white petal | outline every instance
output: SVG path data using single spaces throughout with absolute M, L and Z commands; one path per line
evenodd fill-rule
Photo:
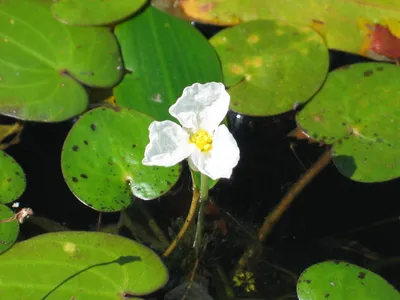
M 195 165 L 194 164 L 190 156 L 189 156 L 187 161 L 188 161 L 189 168 L 193 171 L 198 172 L 199 172 L 199 171 Z
M 193 132 L 202 129 L 210 133 L 214 131 L 223 120 L 229 109 L 230 97 L 222 83 L 211 82 L 204 84 L 196 83 L 191 86 L 185 88 L 182 95 L 175 104 L 170 107 L 169 112 L 172 116 L 179 120 L 183 127 L 188 129 Z
M 190 156 L 191 161 L 199 171 L 213 179 L 224 178 L 230 178 L 233 169 L 238 163 L 240 155 L 240 151 L 234 138 L 225 125 L 220 125 L 215 132 L 213 139 L 212 150 L 208 152 L 202 152 L 197 148 Z
M 161 121 L 163 122 L 153 121 L 149 127 L 149 135 L 150 141 L 145 150 L 144 158 L 141 162 L 145 165 L 154 166 L 162 166 L 169 167 L 175 165 L 189 156 L 195 148 L 194 144 L 189 143 L 189 134 L 181 127 L 177 124 L 171 121 Z

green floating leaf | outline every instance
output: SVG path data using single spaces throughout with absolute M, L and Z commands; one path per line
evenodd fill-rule
M 73 25 L 98 25 L 107 24 L 121 20 L 129 16 L 142 7 L 147 1 L 145 0 L 133 0 L 115 1 L 93 0 L 56 0 L 52 6 L 52 12 L 54 17 L 65 23 Z
M 0 223 L 0 253 L 2 253 L 9 249 L 15 242 L 18 236 L 19 232 L 19 225 L 18 221 L 14 219 L 15 220 Z M 13 217 L 14 213 L 11 209 L 6 206 L 2 204 L 0 204 L 0 221 L 4 221 Z M 1 161 L 0 164 L 1 166 Z
M 115 235 L 97 232 L 58 232 L 41 235 L 16 244 L 13 248 L 0 256 L 0 287 L 2 298 L 7 299 L 62 299 L 97 300 L 126 299 L 124 295 L 129 294 L 138 296 L 150 293 L 162 287 L 168 281 L 168 271 L 158 256 L 148 248 L 134 241 Z
M 359 63 L 336 70 L 330 73 L 325 84 L 320 91 L 306 107 L 297 115 L 297 121 L 300 127 L 312 138 L 328 144 L 333 144 L 333 160 L 340 173 L 356 181 L 367 182 L 378 182 L 393 179 L 400 176 L 400 137 L 399 133 L 400 123 L 400 88 L 398 82 L 400 75 L 400 68 L 394 65 L 382 63 Z
M 126 67 L 130 73 L 126 75 L 123 80 L 114 90 L 114 94 L 119 105 L 131 108 L 147 114 L 158 120 L 172 119 L 168 112 L 169 107 L 180 97 L 184 88 L 196 82 L 202 83 L 214 81 L 221 82 L 222 78 L 219 61 L 214 49 L 200 33 L 188 23 L 159 11 L 152 7 L 148 7 L 144 12 L 132 19 L 119 25 L 115 29 L 115 33 L 120 44 Z
M 0 151 L 0 203 L 8 203 L 13 201 L 20 197 L 24 191 L 26 187 L 26 181 L 24 172 L 20 165 L 10 156 L 3 151 Z
M 84 88 L 79 82 L 92 86 L 110 87 L 116 84 L 122 75 L 123 69 L 117 42 L 108 28 L 84 28 L 65 26 L 53 18 L 50 11 L 50 5 L 47 1 L 35 0 L 20 0 L 16 1 L 0 1 L 0 113 L 21 119 L 37 121 L 60 121 L 73 117 L 86 109 L 88 98 Z
M 391 285 L 379 276 L 368 270 L 349 263 L 336 261 L 328 261 L 311 266 L 302 273 L 297 284 L 297 292 L 300 300 L 342 300 L 346 299 L 357 300 L 396 300 L 400 299 L 400 293 L 394 289 Z
M 242 114 L 256 116 L 263 116 L 279 114 L 291 110 L 296 103 L 303 103 L 307 100 L 317 91 L 324 81 L 328 68 L 329 61 L 328 52 L 323 40 L 317 33 L 310 28 L 304 27 L 296 27 L 282 22 L 270 20 L 257 20 L 223 30 L 213 37 L 210 41 L 217 51 L 221 60 L 225 84 L 229 87 L 229 93 L 231 97 L 231 109 Z
M 119 107 L 113 108 L 98 108 L 90 111 L 81 117 L 71 130 L 64 144 L 62 154 L 62 169 L 64 177 L 71 191 L 85 204 L 99 211 L 118 211 L 129 206 L 132 199 L 132 194 L 137 197 L 146 200 L 157 198 L 168 191 L 178 180 L 180 173 L 180 164 L 170 168 L 158 167 L 151 167 L 142 165 L 145 148 L 149 141 L 148 134 L 148 127 L 152 121 L 150 117 L 135 111 Z

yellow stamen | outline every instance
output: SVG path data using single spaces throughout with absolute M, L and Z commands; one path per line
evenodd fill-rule
M 190 142 L 195 144 L 202 152 L 207 152 L 211 150 L 212 148 L 212 139 L 209 133 L 206 131 L 202 129 L 196 132 L 196 133 L 190 136 Z

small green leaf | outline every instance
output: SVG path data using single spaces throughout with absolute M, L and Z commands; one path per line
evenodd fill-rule
M 98 25 L 107 24 L 121 20 L 129 16 L 142 7 L 147 1 L 145 0 L 133 0 L 115 1 L 93 0 L 56 0 L 52 6 L 52 12 L 54 17 L 65 23 L 73 25 Z
M 346 262 L 332 261 L 329 261 L 317 264 L 310 267 L 303 272 L 298 280 L 297 289 L 299 300 L 342 300 L 346 299 L 357 300 L 396 300 L 400 299 L 400 293 L 392 286 L 378 275 L 368 270 Z
M 180 97 L 184 88 L 196 82 L 203 83 L 214 81 L 221 82 L 222 78 L 219 60 L 215 51 L 205 38 L 194 28 L 188 23 L 164 13 L 150 6 L 144 12 L 132 19 L 119 25 L 115 29 L 115 33 L 120 44 L 126 68 L 130 71 L 113 91 L 118 105 L 131 108 L 147 114 L 158 120 L 172 119 L 168 112 L 169 107 Z
M 9 221 L 0 223 L 0 253 L 2 253 L 8 249 L 14 244 L 17 239 L 19 232 L 19 225 L 18 221 L 14 219 L 14 220 Z M 3 221 L 11 218 L 14 216 L 14 212 L 9 208 L 6 206 L 2 204 L 0 204 L 0 220 Z
M 157 198 L 168 191 L 176 182 L 180 174 L 180 164 L 170 168 L 158 167 L 151 167 L 142 165 L 145 148 L 149 141 L 149 133 L 148 128 L 153 119 L 134 110 L 118 107 L 113 108 L 98 108 L 90 111 L 81 117 L 71 130 L 64 144 L 62 154 L 62 169 L 64 177 L 70 189 L 82 202 L 96 210 L 109 212 L 122 210 L 130 205 L 132 198 L 132 194 L 137 197 L 146 200 Z
M 138 296 L 150 293 L 162 287 L 168 281 L 168 271 L 158 256 L 148 248 L 134 241 L 115 235 L 97 232 L 58 232 L 41 235 L 16 244 L 13 248 L 0 256 L 0 287 L 2 298 L 7 299 L 57 299 L 102 300 L 125 299 L 124 294 Z
M 20 0 L 16 1 L 0 1 L 0 113 L 21 119 L 37 121 L 60 121 L 73 117 L 86 109 L 88 98 L 84 88 L 80 83 L 92 86 L 105 87 L 110 87 L 116 84 L 122 75 L 123 69 L 117 42 L 108 28 L 82 28 L 63 25 L 51 16 L 49 1 L 33 0 Z
M 228 91 L 231 96 L 231 109 L 242 114 L 256 116 L 263 116 L 279 114 L 291 110 L 296 103 L 303 103 L 307 100 L 317 91 L 324 81 L 328 68 L 329 61 L 328 52 L 323 40 L 317 33 L 310 28 L 304 27 L 296 27 L 279 21 L 267 20 L 257 20 L 223 30 L 213 37 L 210 41 L 217 51 L 222 63 L 225 84 L 229 87 Z
M 8 203 L 13 201 L 20 197 L 24 191 L 26 187 L 26 181 L 24 172 L 20 165 L 10 156 L 3 151 L 0 151 L 0 203 Z
M 305 107 L 297 116 L 297 121 L 300 127 L 313 139 L 329 144 L 333 144 L 333 160 L 340 173 L 356 181 L 367 182 L 377 182 L 390 180 L 400 176 L 400 141 L 399 137 L 400 119 L 400 90 L 398 82 L 400 75 L 400 68 L 394 65 L 382 63 L 359 63 L 336 70 L 330 73 L 324 85 L 318 94 Z

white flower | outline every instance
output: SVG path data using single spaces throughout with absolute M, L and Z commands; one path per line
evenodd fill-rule
M 142 164 L 152 166 L 172 166 L 187 158 L 191 167 L 213 179 L 224 178 L 229 178 L 239 159 L 239 149 L 235 140 L 225 125 L 220 125 L 228 111 L 230 98 L 222 83 L 211 82 L 204 84 L 197 83 L 185 88 L 182 95 L 175 104 L 170 107 L 169 113 L 181 123 L 182 127 L 172 121 L 152 122 L 149 128 L 150 141 L 146 148 Z

